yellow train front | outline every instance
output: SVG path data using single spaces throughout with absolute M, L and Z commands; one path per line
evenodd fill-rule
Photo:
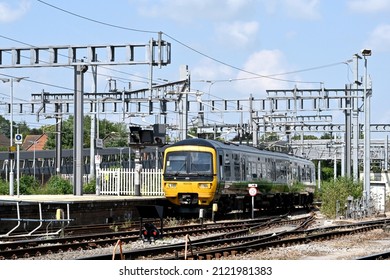
M 228 212 L 232 210 L 244 210 L 250 200 L 248 192 L 248 183 L 255 183 L 259 185 L 256 201 L 256 207 L 261 208 L 274 207 L 282 207 L 286 208 L 296 205 L 305 206 L 312 203 L 315 181 L 314 166 L 310 161 L 282 153 L 271 152 L 244 145 L 238 145 L 231 143 L 196 138 L 180 141 L 167 147 L 164 152 L 163 175 L 162 183 L 165 196 L 176 208 L 180 213 L 196 213 L 199 208 L 208 208 L 214 203 L 218 203 L 218 212 Z M 291 191 L 292 182 L 300 182 L 304 188 L 297 191 Z
M 189 139 L 174 144 L 167 148 L 164 153 L 163 182 L 163 188 L 166 198 L 172 203 L 177 206 L 182 206 L 183 213 L 186 209 L 190 210 L 198 207 L 207 207 L 213 202 L 218 182 L 216 155 L 216 151 L 214 147 L 201 139 Z

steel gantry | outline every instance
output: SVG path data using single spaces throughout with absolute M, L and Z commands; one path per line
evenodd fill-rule
M 344 135 L 340 142 L 327 147 L 334 147 L 343 158 L 343 171 L 350 177 L 352 169 L 354 179 L 358 177 L 358 166 L 361 153 L 359 138 L 364 130 L 365 143 L 370 143 L 368 132 L 390 132 L 390 124 L 373 124 L 359 121 L 359 117 L 363 112 L 368 114 L 369 106 L 362 101 L 373 94 L 371 87 L 365 79 L 365 87 L 361 90 L 357 70 L 357 62 L 361 57 L 356 54 L 356 79 L 354 84 L 338 89 L 324 87 L 308 89 L 295 88 L 267 90 L 265 98 L 256 98 L 251 95 L 246 99 L 204 99 L 204 93 L 200 91 L 190 91 L 190 80 L 187 66 L 183 67 L 180 72 L 180 80 L 176 82 L 154 85 L 150 74 L 150 84 L 148 88 L 136 90 L 111 91 L 107 93 L 85 93 L 83 89 L 83 72 L 88 67 L 95 67 L 101 65 L 148 64 L 152 67 L 170 64 L 170 44 L 160 39 L 156 41 L 152 39 L 148 44 L 141 45 L 50 47 L 13 49 L 0 49 L 0 68 L 40 67 L 73 66 L 75 70 L 75 93 L 33 93 L 31 104 L 19 104 L 21 112 L 26 112 L 25 106 L 32 106 L 27 110 L 38 117 L 46 115 L 47 106 L 55 106 L 55 113 L 58 117 L 70 113 L 70 108 L 74 107 L 75 127 L 78 131 L 82 127 L 81 119 L 85 102 L 90 104 L 89 113 L 94 114 L 107 111 L 110 103 L 112 113 L 123 114 L 123 116 L 157 115 L 166 116 L 168 111 L 174 112 L 179 120 L 176 129 L 180 133 L 179 139 L 186 139 L 188 127 L 195 127 L 198 133 L 227 133 L 233 131 L 240 135 L 246 133 L 252 136 L 252 144 L 258 147 L 262 135 L 274 132 L 286 136 L 289 143 L 291 133 L 300 133 L 301 140 L 297 146 L 301 155 L 308 155 L 308 151 L 304 151 L 304 133 L 340 133 Z M 221 114 L 221 123 L 205 119 L 207 113 Z M 343 112 L 344 123 L 335 123 L 334 113 Z M 140 59 L 137 49 L 146 49 L 147 60 Z M 189 114 L 197 116 L 190 125 Z M 226 114 L 235 114 L 231 123 Z M 100 56 L 104 51 L 106 59 L 101 61 Z M 80 147 L 82 138 L 75 141 Z M 80 186 L 80 176 L 75 185 Z M 80 160 L 75 153 L 76 162 Z M 81 171 L 74 170 L 81 176 Z M 10 53 L 10 58 L 5 56 Z M 99 60 L 95 59 L 99 54 Z
M 295 88 L 291 90 L 268 90 L 267 94 L 271 107 L 271 112 L 290 112 L 294 117 L 299 111 L 310 112 L 316 112 L 319 117 L 324 112 L 340 111 L 343 112 L 345 121 L 344 125 L 345 157 L 345 169 L 347 176 L 351 177 L 351 153 L 355 154 L 353 164 L 353 171 L 358 173 L 358 159 L 357 155 L 358 149 L 358 140 L 355 136 L 359 133 L 354 133 L 354 139 L 352 136 L 352 130 L 359 131 L 359 126 L 356 128 L 357 119 L 352 122 L 352 118 L 358 118 L 360 111 L 358 101 L 362 99 L 364 91 L 358 88 L 352 88 L 346 85 L 344 89 L 327 89 L 323 87 L 316 89 L 299 89 Z M 308 126 L 303 122 L 300 123 L 296 120 L 290 124 L 286 124 L 290 130 L 296 131 L 295 128 L 300 128 L 307 127 L 310 129 L 320 130 L 318 128 L 325 127 L 331 132 L 339 131 L 341 127 L 330 123 L 326 123 L 321 125 L 312 125 Z M 353 177 L 357 179 L 358 174 L 353 174 Z M 290 128 L 292 124 L 294 129 Z M 352 144 L 352 139 L 355 141 Z
M 152 66 L 167 66 L 171 61 L 171 44 L 161 39 L 162 33 L 160 32 L 157 40 L 152 39 L 146 44 L 99 45 L 73 46 L 56 46 L 8 48 L 4 48 L 0 49 L 0 69 L 13 68 L 57 67 L 73 67 L 74 71 L 74 159 L 74 195 L 82 195 L 82 184 L 83 170 L 82 166 L 83 130 L 84 108 L 84 73 L 88 71 L 88 67 L 95 67 L 101 65 L 150 65 L 152 78 Z M 152 81 L 149 82 L 151 87 Z

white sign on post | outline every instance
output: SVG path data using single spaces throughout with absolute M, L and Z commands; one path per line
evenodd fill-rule
M 249 192 L 250 196 L 256 196 L 257 192 L 257 188 L 251 187 L 250 189 L 249 187 Z
M 256 196 L 257 192 L 257 184 L 248 184 L 249 192 L 250 196 Z
M 15 144 L 20 145 L 23 143 L 23 138 L 22 134 L 15 134 Z
M 252 219 L 254 219 L 254 215 L 255 201 L 255 197 L 257 194 L 257 184 L 248 184 L 248 186 L 249 190 L 248 188 L 249 195 L 253 198 L 251 199 L 252 201 L 252 208 L 251 215 Z
M 103 148 L 103 139 L 97 138 L 96 141 L 96 148 Z
M 95 155 L 95 164 L 101 164 L 101 156 L 99 155 Z

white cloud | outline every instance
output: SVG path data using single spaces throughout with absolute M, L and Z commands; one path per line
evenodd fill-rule
M 374 53 L 376 51 L 381 51 L 379 52 L 385 51 L 389 51 L 390 49 L 390 25 L 388 24 L 385 24 L 377 26 L 371 34 L 367 42 L 365 47 L 373 49 Z
M 320 18 L 321 17 L 319 9 L 320 0 L 283 0 L 282 3 L 289 17 L 310 20 L 315 20 Z
M 243 47 L 247 46 L 251 42 L 253 42 L 259 29 L 259 23 L 254 21 L 248 22 L 242 22 L 236 21 L 232 23 L 223 23 L 218 26 L 216 31 L 218 34 L 219 41 L 226 42 L 235 46 Z
M 237 75 L 237 79 L 242 79 L 242 81 L 235 83 L 235 88 L 245 95 L 252 94 L 263 96 L 265 95 L 265 90 L 286 87 L 286 82 L 280 80 L 287 78 L 284 76 L 276 76 L 275 74 L 288 72 L 286 68 L 287 63 L 284 54 L 279 50 L 263 50 L 252 54 L 244 65 L 243 69 L 249 72 L 241 72 Z M 254 73 L 265 77 L 256 78 L 255 74 L 249 74 Z
M 316 20 L 321 18 L 320 8 L 320 4 L 321 4 L 320 0 L 271 0 L 273 1 L 265 0 L 259 0 L 255 3 L 261 2 L 267 14 L 273 15 L 278 14 L 282 16 L 294 19 L 307 20 Z
M 10 22 L 15 21 L 22 17 L 29 10 L 30 6 L 30 1 L 24 0 L 25 1 L 20 1 L 17 6 L 18 7 L 10 7 L 7 3 L 1 2 L 0 3 L 0 22 Z
M 298 80 L 300 78 L 277 74 L 289 72 L 288 63 L 282 51 L 276 50 L 262 50 L 254 53 L 248 57 L 242 67 L 235 65 L 239 68 L 241 68 L 245 71 L 238 72 L 232 68 L 209 60 L 204 59 L 200 64 L 192 68 L 191 73 L 191 79 L 193 82 L 202 80 L 213 82 L 212 84 L 208 83 L 204 84 L 203 88 L 197 84 L 198 89 L 207 93 L 210 89 L 214 95 L 223 92 L 224 96 L 219 96 L 222 98 L 237 98 L 248 97 L 250 93 L 257 97 L 264 97 L 267 89 L 290 88 L 296 85 L 292 82 L 287 84 L 287 80 Z
M 220 20 L 225 20 L 233 17 L 241 12 L 245 8 L 251 5 L 255 1 L 251 0 L 227 0 L 221 1 L 199 0 L 162 0 L 158 1 L 150 0 L 144 0 L 139 10 L 143 16 L 163 18 L 169 18 L 181 22 L 191 22 L 197 20 L 207 19 Z
M 211 60 L 203 59 L 200 63 L 200 64 L 192 68 L 191 73 L 191 79 L 196 80 L 202 80 L 207 81 L 205 80 L 213 81 L 227 78 L 227 79 L 231 78 L 233 74 L 232 69 L 225 65 L 220 64 Z
M 362 13 L 370 13 L 381 12 L 385 10 L 389 10 L 390 8 L 390 1 L 386 0 L 349 0 L 347 4 L 348 8 L 352 11 Z
M 262 9 L 271 14 L 282 12 L 291 18 L 295 18 L 309 20 L 317 19 L 321 17 L 320 12 L 320 0 L 233 0 L 147 0 L 143 0 L 140 6 L 139 11 L 143 16 L 159 18 L 167 18 L 181 22 L 192 22 L 207 19 L 205 20 L 221 21 L 239 18 L 244 18 L 251 11 L 258 9 Z

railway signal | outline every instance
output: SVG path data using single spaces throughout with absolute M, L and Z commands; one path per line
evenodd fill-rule
M 141 237 L 143 240 L 144 241 L 149 241 L 150 243 L 160 238 L 161 234 L 159 230 L 151 223 L 145 223 L 144 225 L 144 229 L 142 229 L 141 233 Z
M 137 126 L 130 126 L 129 145 L 132 146 L 136 147 L 145 146 L 163 146 L 165 143 L 166 132 L 166 128 L 165 125 L 161 124 L 154 124 L 153 126 L 153 130 L 143 129 L 141 127 Z

